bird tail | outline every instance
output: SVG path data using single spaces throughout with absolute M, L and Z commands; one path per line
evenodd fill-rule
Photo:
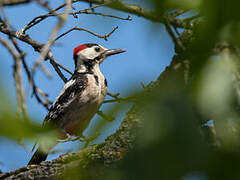
M 36 151 L 33 155 L 28 164 L 28 165 L 35 164 L 39 164 L 43 161 L 45 161 L 48 155 L 48 153 L 47 152 L 43 152 L 39 146 L 38 149 Z

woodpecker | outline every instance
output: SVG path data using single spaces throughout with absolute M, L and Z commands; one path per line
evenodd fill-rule
M 102 62 L 108 57 L 112 55 L 122 53 L 126 51 L 122 49 L 107 49 L 100 45 L 96 44 L 89 44 L 83 44 L 73 49 L 73 57 L 75 65 L 75 70 L 71 78 L 67 82 L 62 89 L 60 93 L 52 105 L 43 123 L 43 126 L 51 125 L 51 127 L 55 127 L 60 129 L 67 136 L 82 136 L 83 131 L 88 127 L 90 121 L 101 105 L 107 93 L 107 81 L 101 72 L 99 67 Z M 38 148 L 32 157 L 28 164 L 38 164 L 43 161 L 45 161 L 47 157 L 49 152 L 57 143 L 57 142 L 50 145 L 43 150 L 42 146 L 44 146 L 41 142 Z

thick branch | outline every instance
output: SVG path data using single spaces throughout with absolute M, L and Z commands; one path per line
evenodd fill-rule
M 144 18 L 149 19 L 155 22 L 163 22 L 163 18 L 160 16 L 154 11 L 144 8 L 143 8 L 139 6 L 126 3 L 123 2 L 119 0 L 82 0 L 82 1 L 90 3 L 101 4 L 106 4 L 106 6 L 120 11 L 129 13 L 137 15 Z
M 81 1 L 91 3 L 93 3 L 106 6 L 107 7 L 123 12 L 130 13 L 146 19 L 150 20 L 154 22 L 165 23 L 167 19 L 168 21 L 168 22 L 176 28 L 185 28 L 191 26 L 189 22 L 190 19 L 178 19 L 177 16 L 178 16 L 185 13 L 187 11 L 181 10 L 179 10 L 172 13 L 160 12 L 158 12 L 145 8 L 139 6 L 126 3 L 119 0 L 78 0 Z M 199 17 L 199 15 L 195 16 L 192 18 L 195 19 Z M 129 20 L 127 17 L 125 20 Z M 170 16 L 165 16 L 168 14 Z

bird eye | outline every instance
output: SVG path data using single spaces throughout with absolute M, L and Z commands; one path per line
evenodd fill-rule
M 95 50 L 96 52 L 100 52 L 100 48 L 98 47 L 96 47 Z

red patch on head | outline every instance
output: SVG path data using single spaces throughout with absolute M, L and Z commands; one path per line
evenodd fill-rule
M 88 47 L 87 46 L 87 45 L 84 44 L 79 46 L 75 48 L 74 47 L 73 56 L 74 56 L 80 51 Z

